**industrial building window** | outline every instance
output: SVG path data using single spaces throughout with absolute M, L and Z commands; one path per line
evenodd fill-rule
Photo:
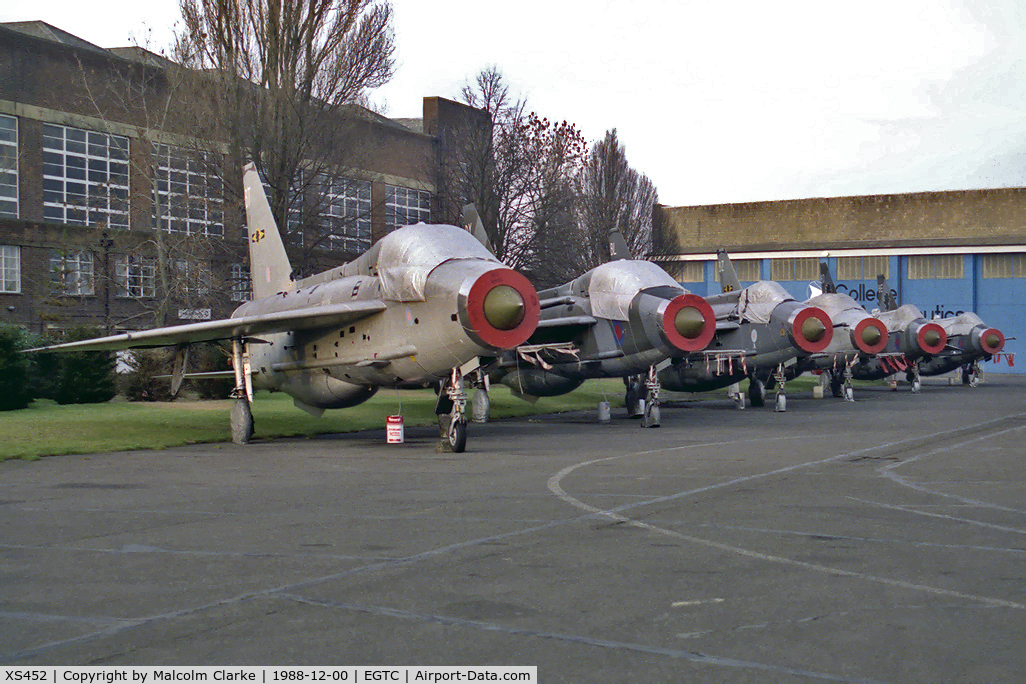
M 386 189 L 386 230 L 391 231 L 398 227 L 415 224 L 419 222 L 428 222 L 430 218 L 430 192 L 389 185 Z
M 371 182 L 342 178 L 333 178 L 323 182 L 325 205 L 321 215 L 329 230 L 328 245 L 333 249 L 356 253 L 369 249 L 371 242 Z
M 43 181 L 44 219 L 76 225 L 107 226 L 117 228 L 129 228 L 129 200 L 128 138 L 51 124 L 43 124 Z
M 862 257 L 837 257 L 837 279 L 842 280 L 876 280 L 878 275 L 882 275 L 886 278 L 890 278 L 889 267 L 890 259 L 886 256 L 866 256 Z
M 738 277 L 738 280 L 742 282 L 755 282 L 761 280 L 761 260 L 755 259 L 741 259 L 737 260 L 732 260 L 732 264 Z M 714 282 L 720 282 L 719 272 L 719 268 L 714 268 Z
M 780 258 L 771 260 L 771 280 L 778 281 L 795 281 L 818 280 L 820 276 L 819 269 L 819 258 Z
M 206 295 L 210 292 L 211 284 L 211 275 L 209 263 L 205 261 L 195 261 L 184 259 L 176 259 L 171 262 L 174 274 L 174 290 L 176 294 L 183 297 L 200 296 Z
M 19 217 L 18 190 L 18 118 L 0 114 L 0 216 L 6 216 L 15 218 Z
M 155 260 L 150 257 L 135 255 L 117 255 L 115 277 L 117 284 L 117 296 L 122 297 L 145 298 L 151 298 L 156 296 L 155 283 Z
M 239 264 L 234 264 L 231 268 L 231 300 L 237 302 L 251 301 L 252 297 L 250 271 L 247 266 Z
M 0 292 L 7 293 L 21 293 L 21 288 L 20 277 L 21 255 L 19 246 L 10 246 L 4 245 L 0 247 Z
M 939 279 L 959 279 L 964 277 L 964 257 L 958 253 L 953 255 L 921 255 L 909 256 L 907 260 L 907 275 L 910 280 Z
M 51 251 L 50 268 L 51 282 L 58 293 L 65 295 L 89 296 L 95 294 L 94 285 L 94 254 L 89 251 L 71 252 L 56 249 Z
M 989 254 L 983 255 L 982 264 L 982 277 L 987 279 L 1004 278 L 1021 278 L 1026 277 L 1026 253 L 1011 253 L 1007 254 Z
M 211 169 L 210 161 L 202 152 L 164 145 L 158 145 L 154 154 L 156 173 L 153 216 L 155 225 L 159 223 L 161 230 L 218 237 L 224 236 L 223 188 L 220 179 Z
M 697 283 L 704 282 L 705 276 L 704 262 L 693 262 L 671 262 L 661 263 L 660 266 L 677 281 L 683 283 Z

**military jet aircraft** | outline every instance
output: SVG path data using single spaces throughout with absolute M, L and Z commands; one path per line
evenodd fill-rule
M 817 306 L 828 313 L 835 329 L 833 341 L 821 353 L 807 357 L 794 366 L 793 372 L 797 373 L 818 370 L 828 374 L 833 395 L 854 401 L 854 392 L 851 384 L 852 366 L 881 352 L 887 345 L 888 331 L 883 322 L 873 316 L 847 294 L 837 293 L 827 263 L 820 263 L 822 293 L 807 300 L 806 304 Z
M 1006 341 L 1002 332 L 996 328 L 989 327 L 978 315 L 972 312 L 966 312 L 951 318 L 939 319 L 935 322 L 943 327 L 947 335 L 947 343 L 944 350 L 918 365 L 921 375 L 935 376 L 961 368 L 963 384 L 973 386 L 979 383 L 980 372 L 979 361 L 988 360 L 1003 350 Z
M 748 398 L 753 406 L 763 406 L 766 386 L 776 387 L 775 409 L 781 411 L 786 410 L 786 395 L 784 391 L 785 370 L 799 360 L 821 352 L 831 343 L 834 335 L 833 323 L 821 308 L 798 302 L 777 282 L 760 281 L 742 289 L 727 252 L 719 249 L 717 267 L 719 271 L 722 293 L 706 297 L 716 314 L 716 335 L 706 350 L 675 356 L 670 365 L 660 371 L 659 378 L 664 388 L 674 391 L 698 392 L 729 387 L 748 377 L 750 381 Z M 745 408 L 745 395 L 736 392 L 733 396 L 738 408 Z
M 237 400 L 231 416 L 234 441 L 248 442 L 254 430 L 250 407 L 254 389 L 280 390 L 292 396 L 297 407 L 319 416 L 325 409 L 351 407 L 370 398 L 381 387 L 440 387 L 437 414 L 449 414 L 447 437 L 453 451 L 463 451 L 466 439 L 464 375 L 476 368 L 478 357 L 522 345 L 535 330 L 540 310 L 537 292 L 525 277 L 501 264 L 476 238 L 457 226 L 419 224 L 400 228 L 386 235 L 356 260 L 302 280 L 296 281 L 254 163 L 243 169 L 254 299 L 241 305 L 228 319 L 145 330 L 43 348 L 52 350 L 85 351 L 170 346 L 178 347 L 172 381 L 175 392 L 184 378 L 188 347 L 191 343 L 231 339 Z
M 632 258 L 621 235 L 615 231 L 611 238 L 612 260 L 563 285 L 539 292 L 541 312 L 537 329 L 525 344 L 497 359 L 488 377 L 490 382 L 500 382 L 525 398 L 562 395 L 576 389 L 588 378 L 628 377 L 646 372 L 646 398 L 642 426 L 655 427 L 660 423 L 656 368 L 671 356 L 704 349 L 715 333 L 714 312 L 703 298 L 687 291 L 659 266 L 651 262 Z
M 989 359 L 1003 350 L 1006 341 L 1002 332 L 985 324 L 974 312 L 966 312 L 951 318 L 935 319 L 924 324 L 918 319 L 920 332 L 916 336 L 927 338 L 930 347 L 907 370 L 907 378 L 913 385 L 913 390 L 917 389 L 919 375 L 935 376 L 961 368 L 963 384 L 976 386 L 979 378 L 979 361 Z M 878 278 L 878 285 L 883 296 L 880 301 L 888 311 L 900 312 L 911 305 L 898 306 L 897 300 L 892 297 L 885 278 L 881 274 Z
M 851 367 L 852 377 L 863 380 L 883 379 L 899 372 L 905 372 L 913 393 L 920 390 L 920 364 L 944 350 L 947 342 L 947 332 L 937 322 L 926 319 L 918 308 L 910 304 L 898 306 L 885 277 L 881 273 L 878 277 L 878 300 L 884 309 L 873 313 L 887 327 L 888 339 L 885 348 L 872 357 L 862 358 Z

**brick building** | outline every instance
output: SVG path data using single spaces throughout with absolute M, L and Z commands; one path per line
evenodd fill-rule
M 658 207 L 663 233 L 656 243 L 666 245 L 653 258 L 697 295 L 720 291 L 714 258 L 718 247 L 729 251 L 743 285 L 762 279 L 779 280 L 799 301 L 809 297 L 809 284 L 819 279 L 819 262 L 827 261 L 839 290 L 851 295 L 870 311 L 876 306 L 877 274 L 885 274 L 900 303 L 913 303 L 929 317 L 948 317 L 972 310 L 1009 337 L 1005 350 L 1013 355 L 1026 337 L 1026 196 L 1026 188 L 995 189 L 829 198 L 684 207 Z M 1001 355 L 1000 363 L 988 364 L 986 369 L 999 372 L 1015 371 L 1008 355 Z
M 220 142 L 194 140 L 188 118 L 167 115 L 189 111 L 195 103 L 182 93 L 169 94 L 168 61 L 140 48 L 103 49 L 43 22 L 0 23 L 0 320 L 40 332 L 90 324 L 120 330 L 223 317 L 250 296 L 243 210 L 240 199 L 241 173 L 216 175 L 205 162 Z M 313 219 L 323 233 L 317 241 L 308 240 L 305 227 L 283 226 L 290 242 L 310 252 L 309 263 L 330 266 L 352 258 L 394 227 L 419 222 L 452 222 L 459 199 L 438 196 L 445 151 L 463 127 L 491 131 L 488 113 L 440 98 L 424 98 L 424 119 L 395 121 L 354 105 L 341 114 L 338 126 L 347 128 L 349 156 L 336 173 L 318 176 L 318 188 L 327 188 Z

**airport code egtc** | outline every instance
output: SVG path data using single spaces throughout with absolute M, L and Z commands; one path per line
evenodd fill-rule
M 262 684 L 273 684 L 277 682 L 401 682 L 405 684 L 412 682 L 474 682 L 491 681 L 537 683 L 537 666 L 452 666 L 348 667 L 284 666 L 236 667 L 231 668 L 206 666 L 132 667 L 88 666 L 53 667 L 5 666 L 5 682 L 24 682 L 55 684 L 67 683 L 80 684 L 114 684 L 118 682 L 132 682 L 138 684 L 152 684 L 156 682 L 258 682 Z

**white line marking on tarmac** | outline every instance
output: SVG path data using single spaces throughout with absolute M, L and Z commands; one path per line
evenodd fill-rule
M 755 551 L 692 536 L 661 528 L 621 515 L 623 511 L 682 498 L 694 494 L 730 486 L 858 456 L 922 440 L 922 435 L 910 438 L 786 467 L 754 475 L 746 476 L 671 495 L 603 510 L 582 502 L 562 489 L 561 482 L 567 475 L 579 469 L 596 463 L 655 453 L 750 442 L 762 442 L 766 440 L 744 440 L 688 445 L 634 453 L 580 462 L 562 469 L 548 480 L 548 489 L 565 502 L 579 509 L 645 530 L 754 559 L 801 568 L 822 573 L 848 577 L 920 592 L 978 602 L 994 607 L 1026 609 L 1026 605 L 1010 601 L 960 592 L 796 560 Z M 969 427 L 982 428 L 1007 419 L 1004 417 Z M 964 427 L 932 435 L 937 437 L 966 431 Z

